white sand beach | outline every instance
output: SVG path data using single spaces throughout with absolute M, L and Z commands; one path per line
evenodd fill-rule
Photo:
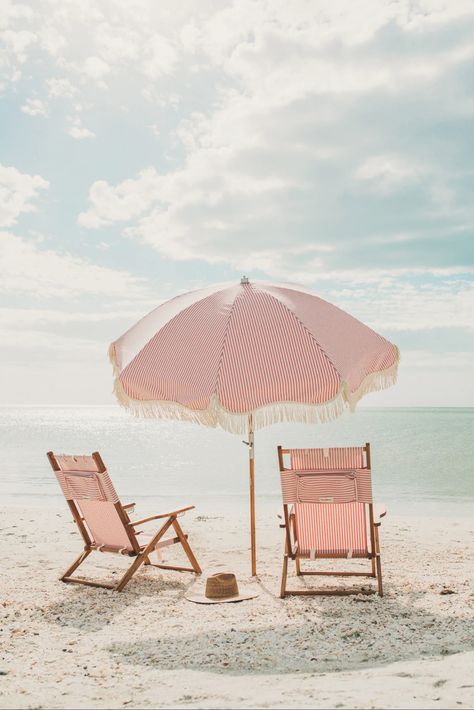
M 260 597 L 243 603 L 206 606 L 191 603 L 184 598 L 185 590 L 194 582 L 192 575 L 149 568 L 140 571 L 121 595 L 106 590 L 59 583 L 58 576 L 79 551 L 82 543 L 65 508 L 11 507 L 1 513 L 0 523 L 2 540 L 0 706 L 6 708 L 194 707 L 199 708 L 372 708 L 470 708 L 474 705 L 474 609 L 473 579 L 474 525 L 468 518 L 386 517 L 382 531 L 382 557 L 385 586 L 385 598 L 375 596 L 278 598 L 282 535 L 275 516 L 261 513 L 258 521 Z M 247 519 L 236 514 L 201 516 L 197 510 L 182 521 L 206 574 L 221 570 L 234 571 L 242 582 L 248 581 Z M 84 573 L 114 579 L 126 562 L 113 555 L 95 555 L 84 566 Z

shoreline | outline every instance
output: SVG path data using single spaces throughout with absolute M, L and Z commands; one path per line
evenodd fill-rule
M 193 494 L 159 495 L 153 494 L 145 495 L 122 496 L 123 503 L 132 498 L 142 510 L 169 510 L 189 504 L 195 505 L 195 513 L 208 516 L 223 512 L 239 516 L 244 519 L 248 512 L 249 502 L 248 494 L 235 493 L 223 494 L 208 494 L 202 497 Z M 413 519 L 420 518 L 454 518 L 471 519 L 474 507 L 474 497 L 469 499 L 446 496 L 433 498 L 423 497 L 411 500 L 401 496 L 396 499 L 377 496 L 375 503 L 385 505 L 390 516 Z M 23 493 L 17 495 L 9 493 L 4 494 L 2 500 L 5 509 L 29 509 L 39 511 L 46 509 L 54 513 L 64 513 L 64 498 L 60 493 L 42 495 L 34 494 L 28 496 Z M 266 519 L 267 524 L 275 520 L 277 516 L 282 514 L 282 503 L 281 494 L 256 494 L 256 507 L 262 519 Z

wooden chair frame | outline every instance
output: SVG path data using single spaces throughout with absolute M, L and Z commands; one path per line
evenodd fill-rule
M 130 520 L 129 514 L 135 507 L 134 503 L 122 505 L 120 501 L 113 504 L 123 525 L 131 545 L 131 550 L 121 550 L 103 545 L 96 546 L 87 528 L 79 507 L 75 500 L 67 500 L 70 511 L 84 542 L 84 550 L 59 579 L 64 582 L 104 588 L 121 592 L 132 577 L 142 565 L 157 567 L 163 569 L 193 572 L 199 576 L 202 572 L 201 568 L 188 542 L 188 536 L 183 531 L 178 521 L 178 517 L 187 511 L 192 510 L 196 506 L 189 506 L 166 513 L 152 516 L 135 521 Z M 72 577 L 73 574 L 91 553 L 97 551 L 121 554 L 135 559 L 119 581 L 115 584 L 110 584 L 90 579 Z M 148 557 L 152 552 L 174 544 L 180 543 L 192 567 L 176 566 L 152 563 Z M 139 533 L 134 529 L 138 526 L 156 520 L 165 521 L 146 545 L 141 545 L 138 538 Z M 91 455 L 99 472 L 105 472 L 106 468 L 99 452 L 95 452 Z M 54 472 L 61 470 L 55 455 L 51 451 L 46 454 Z M 171 538 L 162 539 L 169 528 L 173 528 L 176 536 Z
M 322 596 L 331 595 L 345 595 L 365 593 L 371 594 L 375 590 L 349 589 L 329 590 L 318 589 L 291 590 L 287 589 L 288 562 L 290 559 L 295 561 L 296 572 L 298 576 L 364 577 L 377 579 L 378 594 L 382 598 L 383 592 L 379 532 L 382 517 L 386 515 L 385 507 L 381 506 L 375 510 L 373 503 L 366 504 L 368 509 L 368 520 L 371 548 L 366 557 L 371 561 L 371 572 L 323 571 L 301 570 L 301 560 L 307 558 L 298 553 L 298 542 L 295 515 L 288 504 L 283 504 L 284 521 L 279 527 L 285 530 L 285 539 L 280 598 L 284 598 L 288 595 L 318 595 Z M 284 466 L 284 456 L 290 454 L 291 450 L 278 446 L 278 458 L 280 472 L 291 470 Z M 371 469 L 370 444 L 366 443 L 363 448 L 365 453 L 365 468 Z M 330 554 L 325 555 L 319 555 L 319 559 L 342 559 Z

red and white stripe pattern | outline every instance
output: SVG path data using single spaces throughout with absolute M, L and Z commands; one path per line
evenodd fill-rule
M 366 505 L 360 503 L 338 504 L 321 504 L 299 503 L 295 505 L 295 517 L 298 546 L 298 555 L 312 557 L 324 556 L 339 557 L 368 557 Z
M 324 449 L 295 449 L 290 451 L 291 469 L 281 472 L 283 500 L 285 504 L 294 504 L 295 520 L 299 555 L 311 557 L 325 556 L 340 557 L 368 557 L 367 534 L 367 504 L 372 502 L 371 471 L 364 467 L 364 447 L 340 447 Z
M 82 514 L 84 521 L 93 541 L 97 546 L 106 545 L 110 548 L 134 550 L 123 523 L 115 507 L 119 499 L 107 471 L 102 472 L 97 470 L 96 464 L 92 456 L 75 456 L 62 454 L 55 457 L 61 470 L 55 472 L 58 481 L 67 500 L 74 500 Z
M 62 454 L 56 456 L 56 461 L 60 467 L 60 471 L 55 471 L 56 477 L 67 500 L 81 500 L 108 501 L 116 504 L 119 499 L 107 471 L 101 472 L 97 470 L 96 464 L 92 456 L 75 456 Z
M 352 407 L 365 392 L 387 386 L 395 380 L 398 358 L 398 349 L 369 328 L 339 309 L 311 294 L 291 287 L 245 282 L 237 285 L 215 287 L 185 294 L 163 304 L 139 322 L 111 345 L 110 352 L 116 375 L 115 391 L 120 402 L 138 414 L 189 419 L 213 426 L 220 425 L 231 431 L 245 431 L 249 414 L 254 414 L 254 428 L 277 421 L 291 420 L 306 421 L 324 420 L 340 415 L 346 403 Z
M 123 523 L 113 503 L 106 501 L 84 500 L 80 500 L 77 504 L 84 518 L 85 523 L 95 544 L 98 546 L 104 545 L 119 550 L 123 549 L 131 551 L 133 548 Z

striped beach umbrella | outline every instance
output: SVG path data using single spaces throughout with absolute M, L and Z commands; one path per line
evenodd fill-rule
M 256 574 L 255 499 L 254 484 L 254 430 L 278 422 L 325 422 L 336 418 L 348 407 L 353 411 L 363 394 L 391 386 L 396 380 L 399 355 L 397 347 L 345 312 L 301 287 L 253 282 L 244 277 L 239 283 L 216 285 L 182 294 L 160 305 L 110 345 L 109 354 L 114 369 L 115 381 L 114 390 L 119 403 L 138 416 L 188 420 L 248 436 L 249 455 L 252 574 Z

